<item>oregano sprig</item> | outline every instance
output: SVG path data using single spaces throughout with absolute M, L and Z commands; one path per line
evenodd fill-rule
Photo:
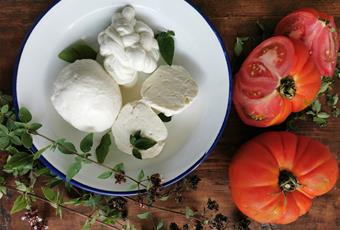
M 144 170 L 140 170 L 138 174 L 134 177 L 125 174 L 124 164 L 120 163 L 112 167 L 91 159 L 93 147 L 93 134 L 87 134 L 81 141 L 80 145 L 76 146 L 71 142 L 62 138 L 54 140 L 40 133 L 41 124 L 35 123 L 33 118 L 28 109 L 21 107 L 21 120 L 17 121 L 14 112 L 9 104 L 1 104 L 2 100 L 0 100 L 0 115 L 1 119 L 0 132 L 0 138 L 5 137 L 7 143 L 2 146 L 2 150 L 8 152 L 7 161 L 3 168 L 3 172 L 22 178 L 28 178 L 25 183 L 17 180 L 15 188 L 10 186 L 5 183 L 5 178 L 0 177 L 0 197 L 6 194 L 8 190 L 15 191 L 20 194 L 17 198 L 13 205 L 12 212 L 18 212 L 24 209 L 28 209 L 27 215 L 36 211 L 31 210 L 32 205 L 37 199 L 48 203 L 56 209 L 56 214 L 61 216 L 63 209 L 84 217 L 86 220 L 83 229 L 90 229 L 94 223 L 99 223 L 110 228 L 117 229 L 136 229 L 129 221 L 125 219 L 127 215 L 127 200 L 136 203 L 141 207 L 149 207 L 148 214 L 144 214 L 144 217 L 152 217 L 155 222 L 155 229 L 165 229 L 166 225 L 163 220 L 154 218 L 151 208 L 190 218 L 188 226 L 192 223 L 196 225 L 206 226 L 210 223 L 215 223 L 214 220 L 220 217 L 215 215 L 215 219 L 211 219 L 191 208 L 181 211 L 174 211 L 165 207 L 154 205 L 155 201 L 165 201 L 171 198 L 181 203 L 182 199 L 182 193 L 190 189 L 196 189 L 199 179 L 193 176 L 189 176 L 180 183 L 171 188 L 162 188 L 162 179 L 161 175 L 157 173 L 150 175 L 146 175 Z M 99 165 L 107 170 L 97 177 L 101 179 L 109 179 L 114 178 L 116 183 L 125 183 L 127 179 L 133 182 L 130 186 L 138 189 L 143 188 L 139 193 L 136 199 L 128 197 L 107 197 L 93 194 L 78 190 L 71 185 L 66 181 L 65 183 L 59 178 L 50 174 L 48 169 L 41 165 L 37 160 L 47 150 L 57 151 L 58 150 L 63 154 L 74 155 L 74 163 L 67 173 L 67 178 L 70 180 L 73 176 L 77 174 L 84 164 L 92 163 Z M 152 147 L 157 143 L 153 140 L 143 136 L 142 132 L 136 132 L 131 138 L 134 147 L 142 150 L 146 150 Z M 31 149 L 30 139 L 34 136 L 40 137 L 51 142 L 33 154 Z M 39 196 L 34 193 L 36 181 L 38 177 L 43 177 L 48 180 L 41 189 L 44 196 Z M 77 206 L 81 205 L 91 208 L 92 212 L 88 215 L 77 211 L 69 207 L 69 205 Z M 64 189 L 68 192 L 76 192 L 76 198 L 68 200 L 64 200 Z M 189 210 L 193 210 L 194 214 L 192 217 Z

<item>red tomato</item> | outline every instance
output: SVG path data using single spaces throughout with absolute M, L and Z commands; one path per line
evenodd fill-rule
M 275 34 L 288 36 L 301 41 L 307 46 L 320 73 L 324 76 L 333 76 L 337 62 L 339 46 L 338 35 L 336 31 L 336 27 L 333 16 L 328 15 L 309 8 L 307 9 L 300 9 L 284 17 L 277 25 L 275 30 Z
M 335 157 L 326 146 L 315 140 L 302 136 L 298 136 L 288 132 L 270 132 L 258 136 L 242 146 L 231 162 L 229 170 L 229 181 L 232 197 L 238 208 L 246 215 L 259 222 L 264 223 L 286 224 L 294 221 L 299 217 L 307 212 L 311 207 L 313 198 L 324 194 L 331 190 L 337 181 L 338 175 L 338 164 Z
M 320 88 L 321 82 L 320 74 L 309 56 L 307 48 L 300 42 L 291 40 L 283 36 L 278 36 L 267 39 L 254 49 L 244 62 L 236 77 L 233 100 L 237 111 L 240 117 L 246 124 L 259 127 L 265 127 L 281 123 L 288 117 L 291 112 L 297 112 L 306 108 L 315 98 Z

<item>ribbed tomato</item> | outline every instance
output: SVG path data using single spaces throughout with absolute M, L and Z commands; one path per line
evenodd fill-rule
M 312 204 L 312 199 L 330 191 L 337 181 L 338 173 L 338 164 L 334 156 L 326 146 L 315 140 L 302 136 L 298 136 L 288 132 L 270 132 L 258 136 L 242 146 L 232 161 L 229 170 L 230 186 L 232 197 L 237 206 L 244 214 L 257 221 L 263 223 L 267 223 L 286 224 L 294 221 L 310 209 Z
M 337 61 L 339 48 L 338 35 L 336 31 L 336 27 L 333 16 L 322 13 L 310 8 L 304 8 L 296 11 L 284 17 L 278 24 L 274 32 L 279 35 L 285 35 L 303 42 L 307 46 L 320 73 L 324 76 L 333 76 Z
M 297 112 L 306 108 L 315 98 L 320 88 L 321 82 L 321 76 L 309 55 L 306 47 L 300 42 L 295 40 L 291 40 L 283 36 L 275 36 L 264 41 L 252 51 L 242 65 L 240 70 L 236 76 L 233 101 L 237 111 L 240 117 L 246 124 L 259 127 L 265 127 L 281 123 L 288 117 L 291 112 Z

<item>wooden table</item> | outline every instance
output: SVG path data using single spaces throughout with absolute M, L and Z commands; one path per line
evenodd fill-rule
M 231 55 L 233 48 L 233 42 L 236 36 L 244 36 L 259 33 L 255 24 L 257 19 L 270 24 L 274 24 L 284 15 L 297 8 L 311 6 L 335 16 L 336 22 L 340 26 L 340 0 L 311 0 L 307 1 L 285 0 L 194 0 L 193 2 L 210 18 L 221 34 L 228 50 Z M 235 207 L 231 199 L 228 185 L 227 168 L 233 154 L 240 145 L 263 130 L 245 126 L 238 118 L 236 114 L 232 112 L 223 136 L 213 153 L 195 172 L 202 178 L 198 191 L 186 194 L 184 204 L 178 205 L 171 203 L 165 204 L 176 211 L 186 206 L 201 208 L 209 197 L 216 199 L 220 204 L 221 211 L 226 215 L 231 216 L 235 211 Z M 15 60 L 21 41 L 37 16 L 48 7 L 52 0 L 0 0 L 0 90 L 9 93 L 13 68 Z M 340 229 L 340 190 L 336 188 L 324 196 L 315 199 L 312 210 L 307 214 L 294 223 L 283 226 L 272 226 L 272 228 L 283 229 L 310 229 L 331 230 Z M 308 122 L 300 124 L 299 133 L 315 138 L 328 145 L 333 152 L 340 156 L 340 120 L 331 120 L 327 128 L 319 128 Z M 47 219 L 51 230 L 60 230 L 64 229 L 73 230 L 79 229 L 84 221 L 81 217 L 65 212 L 62 220 L 55 216 L 53 208 L 46 204 L 39 203 L 38 208 Z M 20 219 L 20 214 L 9 216 L 9 210 L 14 198 L 13 196 L 2 200 L 0 204 L 0 230 L 12 230 L 29 229 Z M 132 216 L 141 211 L 134 206 L 130 206 L 131 220 L 144 229 L 150 229 L 148 222 L 141 222 Z M 164 213 L 156 212 L 157 216 L 169 222 L 175 221 L 180 223 L 185 220 L 180 217 L 174 216 Z M 266 228 L 270 230 L 269 226 L 262 226 L 252 222 L 251 229 Z M 98 225 L 94 229 L 106 229 Z M 338 92 L 340 92 L 340 84 L 338 84 Z M 339 187 L 340 181 L 336 186 Z

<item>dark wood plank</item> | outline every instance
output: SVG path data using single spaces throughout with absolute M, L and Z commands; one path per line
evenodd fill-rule
M 249 0 L 245 1 L 239 0 L 192 0 L 198 6 L 211 18 L 215 18 L 235 16 L 240 17 L 255 16 L 260 17 L 269 15 L 274 16 L 283 16 L 295 9 L 310 7 L 323 11 L 335 16 L 340 16 L 340 8 L 339 1 L 335 0 L 305 1 L 287 0 L 283 1 L 263 0 Z
M 312 6 L 318 9 L 337 16 L 336 21 L 340 26 L 340 2 L 335 0 L 311 1 L 294 1 L 250 0 L 246 1 L 238 0 L 194 0 L 193 2 L 198 6 L 212 19 L 213 23 L 221 34 L 230 54 L 233 48 L 233 42 L 236 36 L 246 36 L 260 33 L 255 25 L 257 18 L 269 25 L 273 25 L 286 13 L 301 7 Z M 233 110 L 226 129 L 220 142 L 207 161 L 195 171 L 202 179 L 198 192 L 186 193 L 184 203 L 178 204 L 167 202 L 164 205 L 175 210 L 180 210 L 187 205 L 198 209 L 203 207 L 207 199 L 211 197 L 219 201 L 221 210 L 225 214 L 231 216 L 235 211 L 235 207 L 231 199 L 228 186 L 228 178 L 227 169 L 232 156 L 240 145 L 259 133 L 267 130 L 244 126 Z M 48 7 L 52 0 L 24 0 L 20 1 L 8 0 L 0 0 L 0 90 L 10 93 L 10 82 L 16 55 L 25 33 L 39 14 Z M 340 190 L 336 188 L 326 195 L 316 199 L 310 212 L 292 224 L 276 227 L 280 229 L 327 229 L 334 230 L 340 228 Z M 340 158 L 340 120 L 332 120 L 327 127 L 321 129 L 307 122 L 301 123 L 299 133 L 315 138 L 328 145 L 332 151 Z M 53 209 L 46 204 L 39 202 L 37 207 L 44 217 L 48 219 L 51 230 L 78 229 L 85 222 L 83 218 L 73 214 L 65 212 L 62 220 L 55 216 Z M 20 221 L 21 214 L 10 216 L 9 210 L 17 194 L 12 194 L 0 202 L 0 229 L 24 230 L 29 228 Z M 151 229 L 152 223 L 148 222 L 142 222 L 136 219 L 135 214 L 144 211 L 131 203 L 129 208 L 131 219 L 141 229 Z M 162 212 L 156 212 L 156 217 L 162 218 L 167 222 L 175 221 L 179 223 L 184 223 L 185 219 Z M 260 229 L 260 224 L 252 223 L 252 229 Z M 94 229 L 105 229 L 97 224 Z M 340 87 L 339 82 L 336 89 Z

